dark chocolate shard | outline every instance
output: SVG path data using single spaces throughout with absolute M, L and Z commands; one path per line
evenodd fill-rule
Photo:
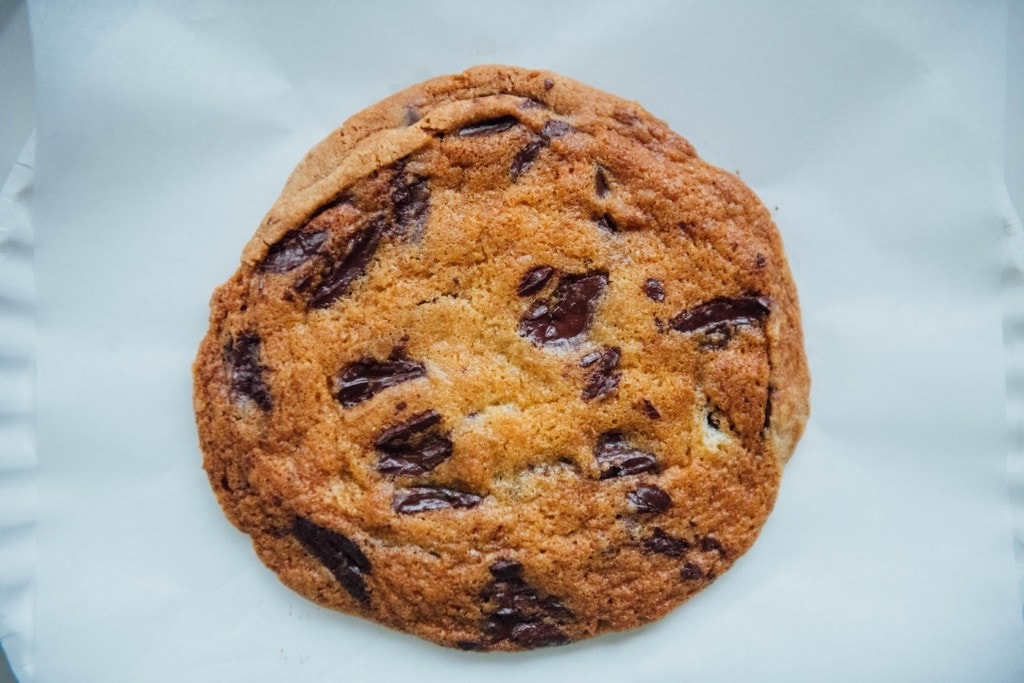
M 686 562 L 680 570 L 680 575 L 682 579 L 689 581 L 699 580 L 704 577 L 704 573 L 698 565 L 692 562 Z
M 707 535 L 702 538 L 700 542 L 701 550 L 705 552 L 714 552 L 723 553 L 724 549 L 720 541 L 714 535 Z
M 374 255 L 385 227 L 384 219 L 379 218 L 374 220 L 354 233 L 346 242 L 344 256 L 333 264 L 313 290 L 308 304 L 309 308 L 326 308 L 343 296 L 354 281 L 363 275 Z
M 665 300 L 665 291 L 662 282 L 655 278 L 650 278 L 646 280 L 643 288 L 646 295 L 652 300 L 659 303 Z
M 658 486 L 650 485 L 642 485 L 627 494 L 628 499 L 638 513 L 657 514 L 669 508 L 672 503 L 670 495 Z
M 339 373 L 335 383 L 335 398 L 346 407 L 351 407 L 369 399 L 384 390 L 401 383 L 426 376 L 426 370 L 423 365 L 404 356 L 396 350 L 387 361 L 370 358 L 363 358 L 348 365 Z
M 547 283 L 556 270 L 550 266 L 542 265 L 529 269 L 523 276 L 518 284 L 517 293 L 520 296 L 529 296 L 541 290 Z
M 530 166 L 543 148 L 548 145 L 548 140 L 538 136 L 526 144 L 515 156 L 510 167 L 510 175 L 513 181 L 516 181 Z
M 657 470 L 657 461 L 654 455 L 634 448 L 630 445 L 623 434 L 614 431 L 602 434 L 598 439 L 593 451 L 596 460 L 601 472 L 600 479 L 632 475 Z
M 581 335 L 590 327 L 597 300 L 603 293 L 608 283 L 608 275 L 601 271 L 582 274 L 562 276 L 556 288 L 548 301 L 536 301 L 521 319 L 519 330 L 521 335 L 528 338 L 536 345 L 542 345 L 554 342 L 571 340 Z
M 682 556 L 690 549 L 690 543 L 684 539 L 673 536 L 669 534 L 659 527 L 655 527 L 652 535 L 643 541 L 643 552 L 660 554 L 677 558 Z
M 300 230 L 292 230 L 269 248 L 267 254 L 257 267 L 263 272 L 277 274 L 288 272 L 297 268 L 315 257 L 329 236 L 329 230 L 322 230 L 311 232 L 304 232 Z
M 492 644 L 504 640 L 526 649 L 562 644 L 569 641 L 560 627 L 574 615 L 557 596 L 550 595 L 542 596 L 521 578 L 522 565 L 514 560 L 500 560 L 491 566 L 491 572 L 496 578 L 487 584 L 480 593 L 481 599 L 492 605 L 481 626 L 484 635 Z
M 571 125 L 563 121 L 552 120 L 547 122 L 540 133 L 523 147 L 514 158 L 510 170 L 510 175 L 513 181 L 517 180 L 522 174 L 526 172 L 541 151 L 554 139 L 559 138 L 575 130 Z
M 353 541 L 341 533 L 324 528 L 302 517 L 297 517 L 292 530 L 292 535 L 331 572 L 347 592 L 362 603 L 367 603 L 369 599 L 363 575 L 372 573 L 372 567 L 367 557 Z
M 661 419 L 661 414 L 653 404 L 652 402 L 647 399 L 642 399 L 641 403 L 641 407 L 644 412 L 649 418 L 654 419 Z
M 394 222 L 397 233 L 401 235 L 410 235 L 416 240 L 422 235 L 428 216 L 430 208 L 430 186 L 428 180 L 416 177 L 405 178 L 404 168 L 400 166 L 396 171 L 395 179 L 392 185 L 392 191 L 391 198 L 394 209 Z
M 246 331 L 233 338 L 225 348 L 225 360 L 229 370 L 231 392 L 239 399 L 250 400 L 266 412 L 273 408 L 273 399 L 266 382 L 265 373 L 267 369 L 260 361 L 261 339 L 256 332 Z
M 463 509 L 475 507 L 481 502 L 482 498 L 475 494 L 439 487 L 424 486 L 405 489 L 399 491 L 395 494 L 392 504 L 393 511 L 403 514 L 412 514 L 449 508 L 458 508 Z
M 510 114 L 492 119 L 485 120 L 472 123 L 465 126 L 458 131 L 458 136 L 463 137 L 492 134 L 502 132 L 511 128 L 519 123 L 518 119 Z
M 512 629 L 508 639 L 523 648 L 532 649 L 543 647 L 561 645 L 569 642 L 568 636 L 556 625 L 542 621 L 535 621 L 516 624 Z
M 510 559 L 499 559 L 492 564 L 489 568 L 490 573 L 497 579 L 508 579 L 521 578 L 524 567 L 520 562 Z
M 556 120 L 550 120 L 543 127 L 541 134 L 547 141 L 562 137 L 575 130 L 568 122 Z
M 612 217 L 608 213 L 594 218 L 594 223 L 600 228 L 605 231 L 613 233 L 618 232 L 618 226 Z
M 378 472 L 395 476 L 404 475 L 419 475 L 428 472 L 451 456 L 453 445 L 447 434 L 434 429 L 441 421 L 441 416 L 433 409 L 412 416 L 408 419 L 383 431 L 377 438 L 374 445 L 382 454 L 375 468 Z
M 719 297 L 683 311 L 670 320 L 669 325 L 674 330 L 685 333 L 696 332 L 713 332 L 726 330 L 734 327 L 759 324 L 770 314 L 769 299 L 755 294 L 737 297 Z
M 583 400 L 588 401 L 607 396 L 616 389 L 621 378 L 621 373 L 615 372 L 621 357 L 621 351 L 619 347 L 613 347 L 604 351 L 596 362 L 596 365 L 589 375 L 582 391 Z
M 606 197 L 610 192 L 610 188 L 608 184 L 607 177 L 603 168 L 599 166 L 596 168 L 595 179 L 595 193 L 600 198 Z

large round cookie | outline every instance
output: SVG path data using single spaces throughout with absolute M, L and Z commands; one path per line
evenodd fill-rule
M 654 621 L 720 576 L 754 541 L 775 502 L 781 472 L 807 420 L 809 380 L 802 345 L 798 303 L 778 234 L 766 209 L 740 180 L 700 160 L 689 143 L 637 105 L 549 72 L 490 65 L 419 84 L 359 113 L 306 155 L 244 251 L 241 268 L 212 297 L 211 325 L 195 364 L 195 406 L 206 473 L 230 521 L 252 537 L 257 554 L 287 585 L 312 600 L 446 645 L 477 650 L 515 650 L 563 643 Z

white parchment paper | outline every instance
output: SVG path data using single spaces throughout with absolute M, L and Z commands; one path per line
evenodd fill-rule
M 1007 211 L 1002 176 L 1005 4 L 908 3 L 849 7 L 747 2 L 382 2 L 378 3 L 76 2 L 57 0 L 31 4 L 39 84 L 38 171 L 35 212 L 39 314 L 37 442 L 40 467 L 35 651 L 18 672 L 23 681 L 668 681 L 804 680 L 1024 681 L 1024 631 L 1015 577 L 1006 483 L 1004 385 L 998 278 L 1000 227 Z M 814 384 L 812 423 L 790 465 L 775 513 L 754 549 L 704 593 L 656 625 L 571 646 L 520 655 L 476 655 L 449 651 L 307 603 L 280 585 L 221 514 L 202 474 L 191 409 L 190 363 L 205 329 L 209 294 L 234 271 L 242 247 L 302 154 L 352 113 L 417 80 L 490 61 L 551 69 L 638 101 L 694 143 L 703 158 L 740 174 L 774 211 L 800 291 Z

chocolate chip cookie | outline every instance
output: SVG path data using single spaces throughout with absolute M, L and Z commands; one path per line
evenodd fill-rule
M 655 621 L 721 575 L 752 545 L 773 506 L 783 469 L 807 421 L 809 385 L 797 298 L 777 231 L 767 210 L 739 179 L 700 160 L 689 143 L 639 106 L 550 72 L 489 65 L 414 86 L 359 113 L 307 154 L 243 252 L 241 267 L 212 297 L 210 325 L 194 366 L 194 399 L 205 470 L 228 519 L 252 538 L 256 553 L 287 585 L 315 602 L 450 646 L 470 650 L 519 650 L 566 643 Z

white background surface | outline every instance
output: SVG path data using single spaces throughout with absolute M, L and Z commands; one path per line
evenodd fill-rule
M 854 9 L 651 3 L 628 9 L 616 4 L 363 4 L 315 9 L 210 3 L 150 4 L 46 2 L 33 5 L 40 101 L 38 182 L 35 203 L 40 332 L 38 441 L 41 465 L 36 649 L 23 680 L 349 680 L 371 672 L 377 680 L 651 680 L 845 680 L 1012 681 L 1024 679 L 1024 647 L 1006 498 L 1002 347 L 998 287 L 1001 225 L 1009 213 L 1002 181 L 1007 10 L 1002 5 L 908 5 Z M 204 329 L 208 293 L 231 273 L 246 240 L 303 152 L 356 110 L 418 80 L 485 61 L 547 67 L 639 101 L 692 141 L 707 160 L 740 173 L 775 211 L 800 289 L 814 383 L 812 424 L 787 473 L 777 509 L 756 547 L 731 571 L 691 603 L 650 627 L 565 648 L 514 657 L 453 653 L 308 604 L 279 585 L 222 517 L 201 473 L 191 415 L 189 363 Z

